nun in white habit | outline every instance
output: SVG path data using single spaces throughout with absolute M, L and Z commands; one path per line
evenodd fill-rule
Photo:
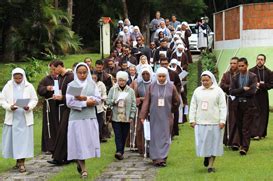
M 204 71 L 201 75 L 201 79 L 202 85 L 195 89 L 191 100 L 189 116 L 191 127 L 195 128 L 195 136 L 196 152 L 197 156 L 201 157 L 205 157 L 204 162 L 204 166 L 208 168 L 208 173 L 215 172 L 213 165 L 216 157 L 223 155 L 223 129 L 225 125 L 226 115 L 227 111 L 226 104 L 225 95 L 221 88 L 219 87 L 213 74 L 209 71 Z
M 2 153 L 4 158 L 13 158 L 17 160 L 16 166 L 14 167 L 18 168 L 21 173 L 26 171 L 24 163 L 26 158 L 32 158 L 34 155 L 33 127 L 34 121 L 33 114 L 33 110 L 36 106 L 38 102 L 36 92 L 32 84 L 29 83 L 26 77 L 24 69 L 19 68 L 15 68 L 12 72 L 12 76 L 11 80 L 7 82 L 2 91 L 1 105 L 6 111 L 3 130 L 2 137 Z M 16 101 L 19 99 L 29 99 L 28 105 L 16 105 Z
M 78 63 L 74 70 L 74 81 L 68 84 L 66 98 L 67 106 L 72 109 L 69 116 L 68 131 L 68 156 L 67 160 L 77 160 L 77 169 L 81 176 L 83 178 L 87 177 L 87 171 L 85 165 L 85 160 L 89 158 L 100 157 L 100 150 L 99 131 L 98 124 L 96 116 L 95 106 L 101 101 L 100 94 L 95 82 L 92 79 L 89 68 L 85 63 Z M 69 94 L 71 87 L 83 87 L 81 95 L 77 96 L 73 96 Z

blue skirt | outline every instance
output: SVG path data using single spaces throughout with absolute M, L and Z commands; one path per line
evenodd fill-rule
M 18 108 L 17 110 L 13 112 L 13 118 L 12 125 L 6 125 L 4 124 L 2 136 L 2 153 L 4 158 L 12 158 L 16 159 L 31 158 L 34 156 L 34 151 L 33 130 L 33 125 L 29 126 L 26 125 L 25 114 L 24 116 L 24 111 L 22 108 Z

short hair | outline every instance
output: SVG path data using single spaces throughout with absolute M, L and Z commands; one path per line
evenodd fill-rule
M 63 61 L 59 60 L 54 60 L 52 63 L 52 64 L 54 67 L 58 67 L 60 65 L 62 67 L 64 67 L 64 65 Z
M 85 63 L 87 59 L 90 59 L 92 62 L 92 58 L 88 57 L 87 56 L 84 60 Z
M 95 64 L 96 65 L 104 65 L 102 60 L 97 60 Z
M 122 46 L 125 48 L 131 49 L 131 47 L 129 45 L 125 44 Z
M 248 62 L 246 58 L 244 57 L 243 57 L 238 60 L 238 64 L 240 62 L 246 63 L 244 64 L 248 65 Z
M 260 56 L 263 56 L 265 61 L 266 61 L 266 56 L 263 54 L 259 54 L 258 53 L 257 58 Z
M 161 57 L 160 59 L 160 63 L 162 61 L 169 61 L 168 58 L 164 56 L 165 57 Z
M 235 56 L 236 57 L 232 57 L 231 60 L 237 60 L 238 63 L 239 59 L 239 58 Z

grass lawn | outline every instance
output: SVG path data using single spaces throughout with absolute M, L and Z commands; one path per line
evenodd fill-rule
M 242 180 L 240 181 L 249 180 L 272 180 L 273 176 L 272 168 L 273 158 L 273 141 L 272 137 L 273 129 L 272 125 L 270 124 L 273 120 L 273 113 L 270 113 L 270 117 L 268 132 L 268 136 L 264 140 L 258 141 L 251 141 L 251 145 L 247 156 L 241 157 L 238 152 L 234 152 L 226 148 L 223 156 L 215 159 L 216 173 L 208 174 L 206 169 L 203 165 L 203 158 L 197 157 L 195 153 L 194 134 L 194 130 L 190 127 L 188 122 L 184 125 L 180 125 L 180 136 L 175 138 L 171 146 L 169 155 L 168 156 L 168 167 L 159 169 L 156 180 L 192 180 L 196 181 L 205 180 L 207 181 L 212 180 Z M 193 89 L 196 85 L 197 80 L 197 68 L 197 64 L 190 65 L 191 76 L 189 80 L 190 83 L 189 88 L 189 97 L 190 97 Z

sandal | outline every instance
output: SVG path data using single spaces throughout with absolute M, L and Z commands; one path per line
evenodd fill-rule
M 20 165 L 18 170 L 19 170 L 20 173 L 22 173 L 26 172 L 26 169 L 24 165 Z
M 84 179 L 88 177 L 88 175 L 87 171 L 82 171 L 81 174 L 81 178 Z

